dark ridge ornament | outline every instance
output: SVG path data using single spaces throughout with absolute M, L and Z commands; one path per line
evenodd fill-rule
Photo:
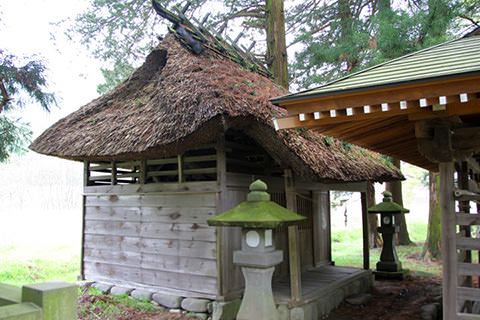
M 237 43 L 241 34 L 233 41 L 227 37 L 228 41 L 224 39 L 217 33 L 213 34 L 203 25 L 208 19 L 208 14 L 200 23 L 197 19 L 192 18 L 198 26 L 194 25 L 184 14 L 188 6 L 182 10 L 177 9 L 177 14 L 173 13 L 160 5 L 156 0 L 152 0 L 152 5 L 157 14 L 174 24 L 168 29 L 173 33 L 178 40 L 193 53 L 198 55 L 206 48 L 222 56 L 239 64 L 246 69 L 257 73 L 268 78 L 273 79 L 273 75 L 254 55 L 250 53 L 252 46 L 244 51 Z
M 402 269 L 402 265 L 398 258 L 395 245 L 395 235 L 399 230 L 399 226 L 395 224 L 395 217 L 396 215 L 409 212 L 409 210 L 394 202 L 391 193 L 386 191 L 382 194 L 384 195 L 383 202 L 380 203 L 368 209 L 369 214 L 380 214 L 381 222 L 381 226 L 376 230 L 382 234 L 383 244 L 380 260 L 376 265 L 376 269 L 374 272 L 376 279 L 397 279 L 402 280 L 410 271 Z

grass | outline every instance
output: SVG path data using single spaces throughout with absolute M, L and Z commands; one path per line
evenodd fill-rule
M 35 247 L 24 247 L 16 245 L 12 245 L 4 247 L 0 247 L 0 255 L 2 258 L 0 261 L 0 283 L 6 283 L 18 286 L 38 282 L 56 280 L 71 282 L 76 282 L 80 271 L 80 252 L 77 248 L 68 246 L 61 246 L 53 247 L 49 246 Z
M 419 258 L 423 248 L 427 226 L 425 222 L 420 222 L 416 221 L 408 224 L 410 238 L 417 245 L 413 246 L 397 246 L 397 254 L 402 264 L 403 268 L 412 270 L 418 275 L 434 277 L 440 277 L 442 269 L 440 262 L 434 262 L 424 261 Z M 363 251 L 362 233 L 361 229 L 352 229 L 348 230 L 343 230 L 332 232 L 332 258 L 336 265 L 342 266 L 363 267 Z M 379 260 L 381 248 L 370 249 L 370 267 L 375 269 L 375 265 Z

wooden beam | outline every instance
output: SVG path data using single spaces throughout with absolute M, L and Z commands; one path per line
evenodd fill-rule
M 296 189 L 304 190 L 321 191 L 339 191 L 360 192 L 364 192 L 366 189 L 366 182 L 350 182 L 332 183 L 298 182 L 296 180 L 295 185 Z
M 447 96 L 458 95 L 464 93 L 475 93 L 480 92 L 480 76 L 472 76 L 459 79 L 452 79 L 440 81 L 413 84 L 387 88 L 365 90 L 343 94 L 330 95 L 316 98 L 310 98 L 294 101 L 279 103 L 280 106 L 287 108 L 289 114 L 310 113 L 321 111 L 328 111 L 332 109 L 340 109 L 348 107 L 356 107 L 368 105 L 380 105 L 384 103 L 396 103 L 400 101 L 410 101 L 423 99 L 436 98 L 443 96 Z
M 459 262 L 458 265 L 458 275 L 463 276 L 476 276 L 480 275 L 480 264 L 475 263 L 471 263 Z
M 476 288 L 461 287 L 457 287 L 459 288 L 456 288 L 458 293 L 458 298 L 462 300 L 480 301 L 480 289 Z M 450 319 L 455 319 L 453 318 L 447 318 Z M 445 310 L 444 313 L 445 315 Z
M 464 313 L 457 313 L 457 320 L 480 320 L 480 315 L 476 314 Z
M 457 213 L 456 216 L 456 224 L 458 225 L 465 226 L 480 225 L 480 214 L 471 214 Z
M 445 109 L 434 111 L 432 106 L 423 107 L 415 106 L 413 101 L 407 101 L 408 108 L 404 109 L 397 108 L 386 111 L 379 110 L 374 112 L 365 113 L 359 113 L 348 115 L 347 114 L 333 117 L 328 113 L 319 113 L 320 117 L 315 117 L 315 112 L 310 113 L 302 112 L 304 120 L 300 120 L 299 116 L 288 110 L 290 116 L 275 118 L 279 129 L 296 128 L 301 127 L 310 128 L 323 125 L 350 122 L 364 121 L 372 119 L 383 119 L 403 115 L 407 116 L 409 121 L 414 121 L 463 115 L 469 114 L 480 113 L 480 110 L 476 107 L 480 104 L 480 100 L 472 100 L 466 103 L 454 102 L 451 104 L 447 104 Z
M 452 162 L 439 164 L 440 176 L 441 209 L 442 223 L 442 249 L 443 271 L 443 319 L 448 320 L 455 319 L 457 312 L 457 268 L 456 233 L 456 224 L 454 211 L 455 209 L 455 202 L 453 197 L 454 181 L 454 166 Z
M 298 226 L 294 225 L 288 227 L 289 256 L 290 276 L 291 296 L 292 302 L 294 305 L 301 301 L 302 294 L 301 279 L 301 272 L 300 247 Z M 297 212 L 296 193 L 292 169 L 285 169 L 284 172 L 285 188 L 287 209 Z
M 480 239 L 478 238 L 456 237 L 456 247 L 457 249 L 468 250 L 480 250 Z

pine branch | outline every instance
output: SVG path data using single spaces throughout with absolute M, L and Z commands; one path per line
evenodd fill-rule
M 2 97 L 2 99 L 0 103 L 0 114 L 4 110 L 7 104 L 13 99 L 9 97 L 9 96 L 4 83 L 4 79 L 0 74 L 0 90 Z
M 480 23 L 469 17 L 462 15 L 458 16 L 461 18 L 469 21 L 473 24 L 478 27 L 480 27 Z

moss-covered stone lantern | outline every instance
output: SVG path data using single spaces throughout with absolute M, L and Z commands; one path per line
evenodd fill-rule
M 405 273 L 409 271 L 405 270 L 402 270 L 402 265 L 398 258 L 395 246 L 395 235 L 399 230 L 399 226 L 395 224 L 395 217 L 396 215 L 409 212 L 409 210 L 394 202 L 393 201 L 391 192 L 386 191 L 382 194 L 384 195 L 383 202 L 380 203 L 368 209 L 369 214 L 380 214 L 381 225 L 378 229 L 378 232 L 382 234 L 383 242 L 383 246 L 379 263 L 377 261 L 375 273 L 376 278 L 392 278 L 403 279 Z
M 269 320 L 280 319 L 274 303 L 271 282 L 275 266 L 283 261 L 283 252 L 275 248 L 273 229 L 282 226 L 296 224 L 307 218 L 295 213 L 271 201 L 270 196 L 267 192 L 267 186 L 262 180 L 257 180 L 249 186 L 250 192 L 247 197 L 247 201 L 243 202 L 232 209 L 214 218 L 208 219 L 208 225 L 213 226 L 231 226 L 242 227 L 242 241 L 241 250 L 235 251 L 233 257 L 233 262 L 241 266 L 245 281 L 245 289 L 243 299 L 236 319 L 260 319 Z

